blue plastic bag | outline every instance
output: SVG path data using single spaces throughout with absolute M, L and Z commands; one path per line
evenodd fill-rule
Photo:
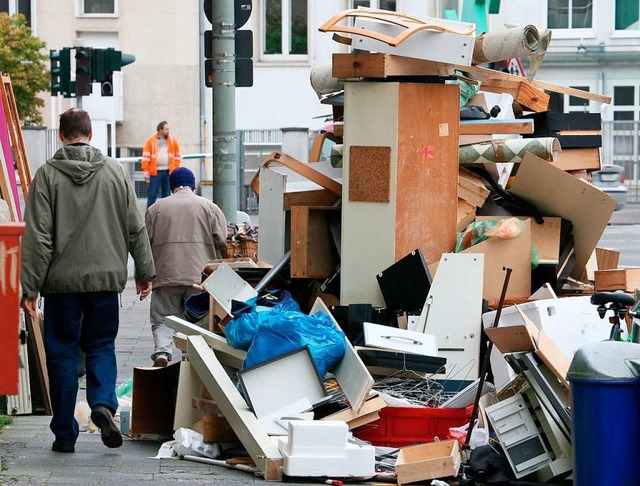
M 345 335 L 324 312 L 319 312 L 311 316 L 294 311 L 261 313 L 264 317 L 249 349 L 242 368 L 252 367 L 305 346 L 309 347 L 316 369 L 320 377 L 324 378 L 327 371 L 333 371 L 340 362 L 346 350 Z
M 289 292 L 282 290 L 269 291 L 249 300 L 238 308 L 233 308 L 234 319 L 230 320 L 225 327 L 225 336 L 229 345 L 237 349 L 248 350 L 259 328 L 265 321 L 269 319 L 269 315 L 273 312 L 279 313 L 285 311 L 300 311 L 298 304 L 291 296 Z

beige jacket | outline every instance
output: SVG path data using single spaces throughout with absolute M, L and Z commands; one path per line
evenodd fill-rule
M 217 258 L 219 254 L 217 249 L 226 245 L 227 225 L 226 219 L 220 208 L 212 202 L 187 190 L 180 190 L 168 197 L 158 200 L 146 210 L 145 221 L 151 244 L 157 277 L 154 283 L 154 288 L 166 286 L 187 286 L 201 281 L 201 273 L 208 260 Z

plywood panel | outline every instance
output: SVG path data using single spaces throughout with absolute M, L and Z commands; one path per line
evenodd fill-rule
M 459 87 L 454 85 L 400 83 L 399 88 L 398 143 L 398 170 L 395 232 L 396 236 L 395 255 L 396 261 L 416 248 L 421 248 L 427 262 L 439 261 L 441 254 L 454 250 L 457 224 L 458 155 L 459 119 Z

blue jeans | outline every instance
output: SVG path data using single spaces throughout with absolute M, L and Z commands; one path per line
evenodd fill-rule
M 74 416 L 78 387 L 78 376 L 77 365 L 81 349 L 86 355 L 86 368 L 87 402 L 92 409 L 97 405 L 103 405 L 115 414 L 118 405 L 115 389 L 117 370 L 115 351 L 115 341 L 119 325 L 118 292 L 96 292 L 94 293 L 78 293 L 50 294 L 45 296 L 44 317 L 44 338 L 52 408 L 53 414 L 50 427 L 58 442 L 65 445 L 75 444 L 79 431 L 78 424 Z
M 147 208 L 153 204 L 157 200 L 158 190 L 160 190 L 160 198 L 168 197 L 170 195 L 169 174 L 169 170 L 158 170 L 156 176 L 150 176 L 148 191 Z

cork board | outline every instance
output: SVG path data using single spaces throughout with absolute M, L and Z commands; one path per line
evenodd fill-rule
M 379 202 L 386 203 L 390 202 L 391 156 L 391 148 L 374 146 L 351 146 L 349 156 L 349 201 L 360 202 Z

